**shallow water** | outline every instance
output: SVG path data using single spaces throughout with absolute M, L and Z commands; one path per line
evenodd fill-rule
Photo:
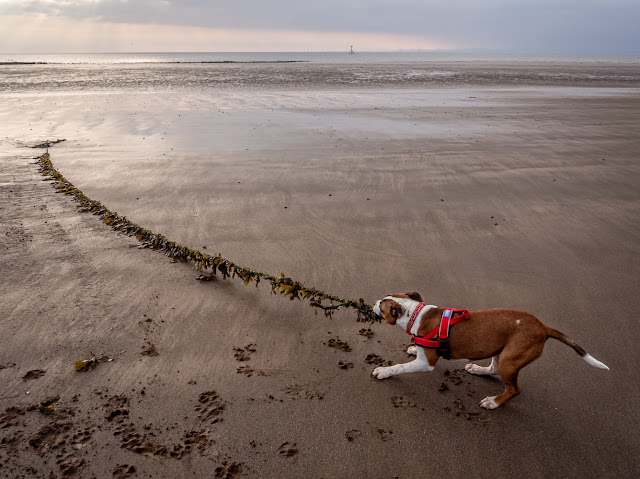
M 640 86 L 640 63 L 561 63 L 557 64 L 525 62 L 521 63 L 443 62 L 414 62 L 388 63 L 351 63 L 347 64 L 295 63 L 170 64 L 166 63 L 8 65 L 0 65 L 0 93 L 62 91 L 198 91 L 214 89 L 303 89 L 374 88 L 388 87 L 399 88 L 449 88 L 475 86 L 525 86 L 566 85 L 588 87 L 602 86 L 635 87 Z
M 352 55 L 347 52 L 196 52 L 150 53 L 44 54 L 0 54 L 0 62 L 30 62 L 76 64 L 166 63 L 259 63 L 280 62 L 339 63 L 344 64 L 361 63 L 452 62 L 509 62 L 532 63 L 544 62 L 559 63 L 640 63 L 640 54 L 550 54 L 491 52 L 433 51 L 398 52 L 357 52 Z

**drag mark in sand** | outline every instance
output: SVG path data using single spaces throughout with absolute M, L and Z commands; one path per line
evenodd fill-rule
M 344 299 L 306 286 L 287 277 L 282 273 L 278 278 L 237 264 L 224 258 L 220 254 L 213 256 L 191 249 L 172 241 L 161 235 L 144 228 L 111 211 L 99 202 L 89 198 L 59 173 L 53 165 L 48 152 L 36 158 L 42 175 L 53 181 L 53 185 L 57 191 L 72 196 L 80 212 L 90 212 L 95 215 L 99 215 L 103 222 L 113 229 L 136 237 L 142 244 L 139 248 L 150 248 L 164 253 L 176 262 L 193 262 L 198 271 L 209 270 L 209 274 L 200 274 L 198 279 L 204 281 L 213 279 L 219 271 L 223 278 L 240 278 L 246 286 L 254 281 L 257 287 L 262 279 L 271 283 L 272 293 L 287 296 L 291 299 L 308 300 L 311 307 L 322 310 L 329 319 L 334 311 L 343 308 L 356 309 L 358 322 L 376 322 L 382 320 L 373 313 L 372 307 L 361 298 L 357 301 Z M 36 147 L 49 147 L 51 143 L 46 142 Z M 326 300 L 330 304 L 322 304 Z

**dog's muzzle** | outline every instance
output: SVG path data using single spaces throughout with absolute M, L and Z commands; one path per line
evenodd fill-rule
M 381 311 L 380 306 L 381 300 L 378 300 L 374 305 L 372 309 L 373 309 L 374 314 L 379 317 L 381 317 Z

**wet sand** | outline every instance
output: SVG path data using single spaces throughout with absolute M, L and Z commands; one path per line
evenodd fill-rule
M 640 96 L 637 89 L 571 86 L 472 86 L 430 89 L 395 88 L 388 84 L 381 88 L 262 90 L 254 93 L 190 91 L 178 98 L 165 92 L 30 94 L 4 95 L 10 107 L 24 104 L 21 117 L 0 112 L 2 252 L 0 367 L 0 474 L 9 477 L 299 477 L 596 477 L 635 477 L 640 473 L 637 346 L 639 207 Z M 368 334 L 350 311 L 339 312 L 331 322 L 305 305 L 232 280 L 198 283 L 194 269 L 148 250 L 139 250 L 136 239 L 116 234 L 95 217 L 77 213 L 72 202 L 41 179 L 31 158 L 42 152 L 24 148 L 46 138 L 68 138 L 50 151 L 55 166 L 84 193 L 132 220 L 181 243 L 272 274 L 281 272 L 318 289 L 371 303 L 390 292 L 418 290 L 429 303 L 471 309 L 506 307 L 525 309 L 570 336 L 612 371 L 593 369 L 567 347 L 551 340 L 543 356 L 519 375 L 523 394 L 495 412 L 479 408 L 481 398 L 501 392 L 499 379 L 467 376 L 462 361 L 440 361 L 433 373 L 408 375 L 379 381 L 369 376 L 377 361 L 406 362 L 407 336 L 398 328 L 376 324 Z M 86 373 L 73 371 L 73 362 L 105 354 L 115 359 Z M 27 408 L 57 395 L 56 412 L 48 416 Z

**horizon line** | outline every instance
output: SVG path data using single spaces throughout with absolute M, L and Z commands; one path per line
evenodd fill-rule
M 354 50 L 355 54 L 372 53 L 500 53 L 511 54 L 566 55 L 570 54 L 577 55 L 640 55 L 640 50 L 619 51 L 553 50 L 511 49 L 483 48 L 438 48 L 434 49 L 420 48 L 400 48 L 402 49 L 378 50 Z M 262 51 L 243 50 L 215 51 L 204 50 L 178 51 L 161 50 L 147 51 L 105 51 L 87 52 L 75 51 L 53 52 L 0 52 L 0 55 L 81 55 L 104 54 L 188 54 L 192 53 L 213 54 L 297 54 L 350 53 L 349 49 L 339 50 L 284 50 Z

